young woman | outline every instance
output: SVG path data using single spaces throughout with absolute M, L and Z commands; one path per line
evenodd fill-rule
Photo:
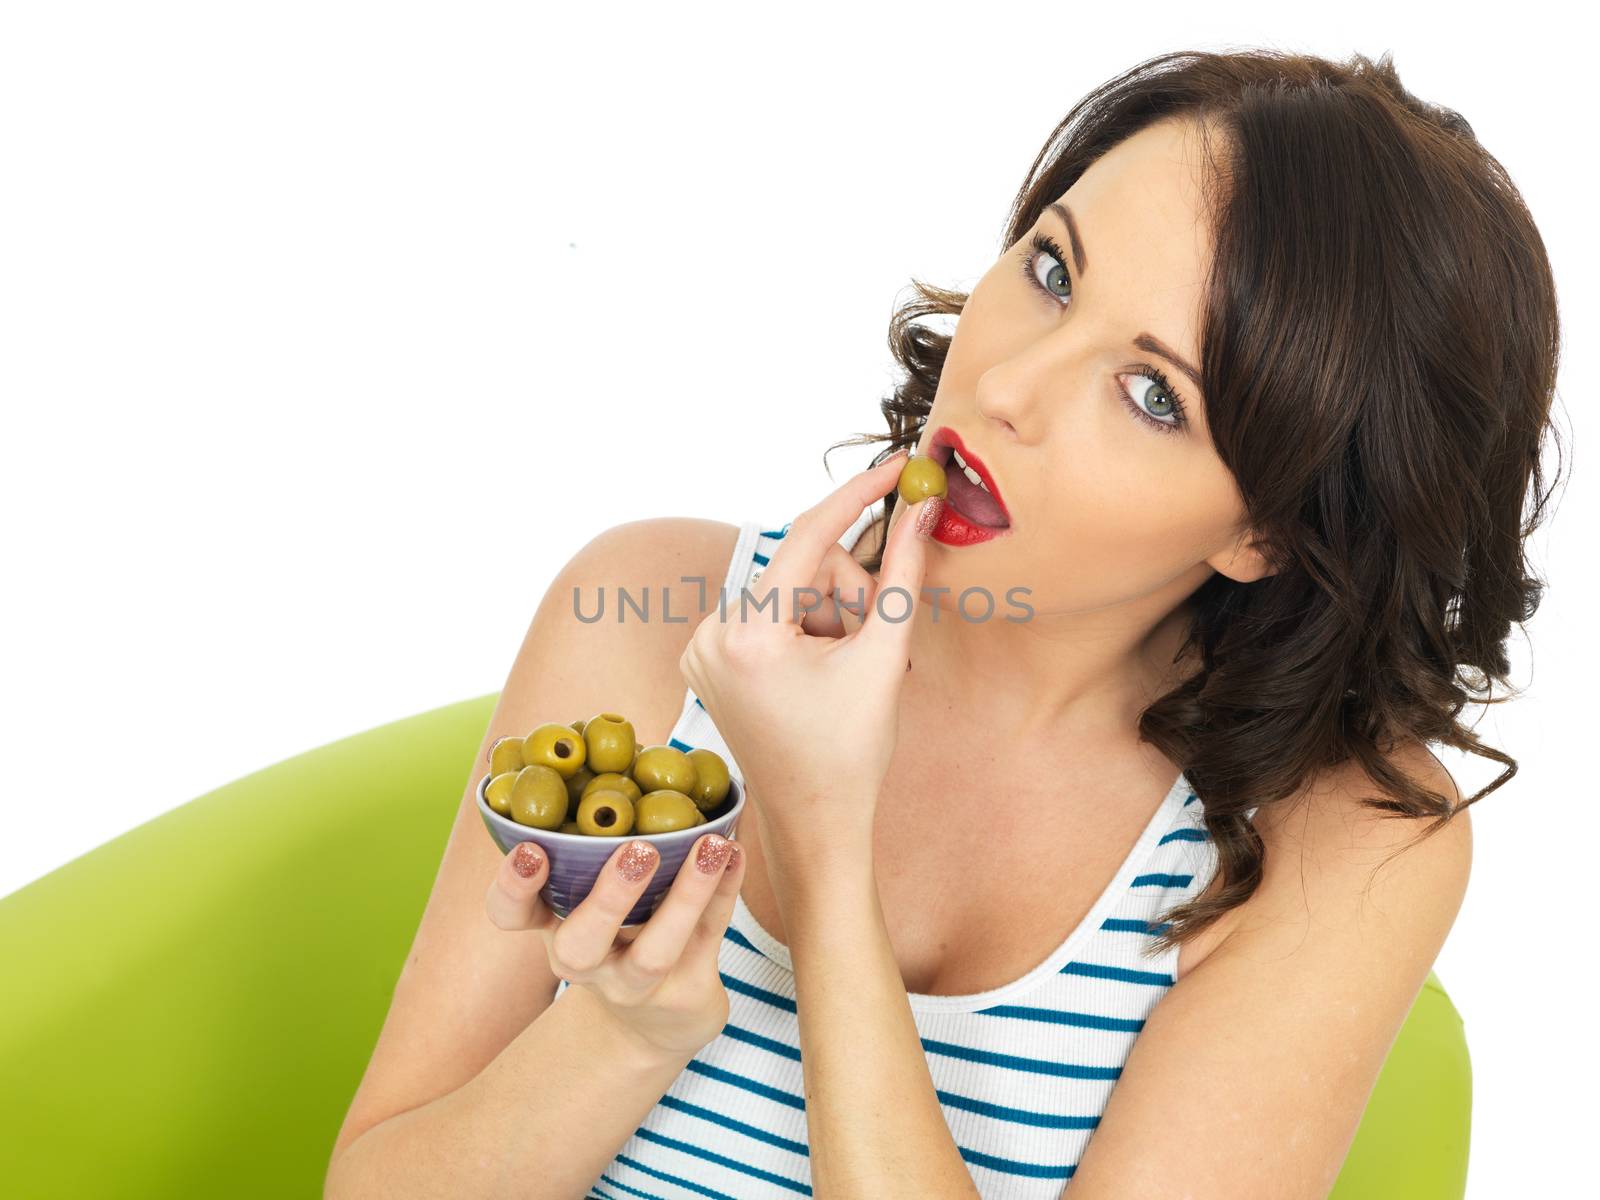
M 379 1044 L 335 1146 L 328 1195 L 624 1197 L 1324 1197 L 1335 1181 L 1385 1057 L 1455 919 L 1469 877 L 1469 805 L 1512 778 L 1517 764 L 1457 722 L 1462 707 L 1506 683 L 1508 631 L 1538 605 L 1522 545 L 1545 503 L 1541 462 L 1559 346 L 1553 276 L 1518 193 L 1460 116 L 1410 96 L 1389 63 L 1260 53 L 1161 55 L 1114 79 L 1073 108 L 1036 159 L 1008 220 L 1003 254 L 967 296 L 924 286 L 893 327 L 906 381 L 884 404 L 888 445 L 946 461 L 948 498 L 905 509 L 893 492 L 904 457 L 885 457 L 785 525 L 652 518 L 608 530 L 568 564 L 539 608 L 482 745 L 554 718 L 623 710 L 645 744 L 673 739 L 724 753 L 749 792 L 737 844 L 710 836 L 644 926 L 618 931 L 657 863 L 646 842 L 620 846 L 592 895 L 562 922 L 537 899 L 547 864 L 493 849 L 467 792 Z M 573 618 L 572 590 L 667 588 L 683 622 L 583 623 Z M 1433 741 L 1493 758 L 1505 770 L 1468 800 L 1426 748 Z M 808 587 L 857 608 L 807 613 Z M 958 314 L 953 336 L 914 322 Z M 742 589 L 780 607 L 740 606 Z

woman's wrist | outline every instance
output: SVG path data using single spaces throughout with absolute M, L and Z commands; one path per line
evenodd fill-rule
M 623 1020 L 597 995 L 585 986 L 569 984 L 557 1001 L 576 1005 L 584 1010 L 586 1022 L 596 1030 L 606 1030 L 603 1041 L 614 1047 L 621 1060 L 632 1069 L 641 1072 L 681 1071 L 701 1048 L 692 1049 L 663 1047 Z
M 829 919 L 840 913 L 860 912 L 859 905 L 876 898 L 876 878 L 870 830 L 864 830 L 854 837 L 811 846 L 796 857 L 768 863 L 768 873 L 787 928 L 793 920 Z

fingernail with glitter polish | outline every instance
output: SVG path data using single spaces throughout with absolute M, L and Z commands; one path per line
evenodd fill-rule
M 714 834 L 702 840 L 696 853 L 696 866 L 699 871 L 708 875 L 718 874 L 722 869 L 728 857 L 732 842 Z
M 924 540 L 931 540 L 931 535 L 940 518 L 945 502 L 944 497 L 934 496 L 924 500 L 916 522 L 916 534 Z
M 652 870 L 659 857 L 654 847 L 648 842 L 635 840 L 630 842 L 618 857 L 617 868 L 620 875 L 629 883 L 636 883 Z
M 542 863 L 542 857 L 532 842 L 524 841 L 517 846 L 512 855 L 512 865 L 517 874 L 524 878 L 530 878 L 537 873 Z

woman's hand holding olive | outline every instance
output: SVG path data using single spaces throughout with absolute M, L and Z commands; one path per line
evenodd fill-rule
M 653 1052 L 679 1058 L 690 1057 L 719 1034 L 728 1019 L 729 1001 L 717 967 L 720 945 L 729 924 L 745 867 L 736 842 L 709 833 L 694 843 L 662 901 L 644 924 L 625 930 L 620 927 L 661 864 L 659 854 L 647 841 L 624 838 L 602 869 L 592 891 L 562 920 L 539 899 L 549 868 L 542 852 L 533 875 L 524 877 L 516 870 L 517 853 L 507 854 L 488 890 L 486 904 L 489 919 L 502 930 L 532 930 L 542 936 L 553 972 L 572 986 L 588 988 L 620 1030 Z M 629 881 L 620 868 L 632 863 L 646 868 L 637 879 Z M 699 870 L 702 848 L 713 873 Z M 647 853 L 630 852 L 632 845 L 642 846 Z M 727 847 L 726 857 L 719 858 L 718 846 Z
M 853 477 L 820 503 L 796 517 L 751 595 L 775 592 L 776 609 L 738 596 L 700 622 L 679 662 L 683 675 L 710 715 L 745 774 L 766 862 L 781 876 L 842 852 L 869 852 L 876 799 L 897 741 L 899 700 L 908 666 L 907 650 L 924 569 L 924 545 L 913 529 L 921 505 L 902 508 L 887 535 L 882 567 L 858 627 L 841 635 L 808 633 L 806 618 L 817 597 L 807 591 L 820 579 L 846 582 L 845 599 L 855 601 L 853 576 L 836 561 L 837 541 L 868 506 L 893 489 L 906 458 L 899 454 Z

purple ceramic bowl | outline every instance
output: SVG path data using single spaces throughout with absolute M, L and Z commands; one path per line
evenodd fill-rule
M 532 841 L 543 850 L 549 863 L 547 880 L 539 896 L 558 917 L 565 918 L 589 893 L 602 868 L 621 845 L 630 840 L 643 840 L 655 846 L 661 860 L 642 895 L 621 926 L 627 928 L 645 923 L 672 884 L 692 845 L 708 832 L 733 839 L 744 802 L 744 794 L 738 778 L 730 778 L 729 793 L 703 824 L 665 833 L 632 835 L 628 837 L 600 837 L 525 826 L 497 813 L 488 805 L 485 793 L 491 774 L 485 773 L 476 790 L 478 810 L 491 836 L 503 852 L 510 853 L 521 841 Z

